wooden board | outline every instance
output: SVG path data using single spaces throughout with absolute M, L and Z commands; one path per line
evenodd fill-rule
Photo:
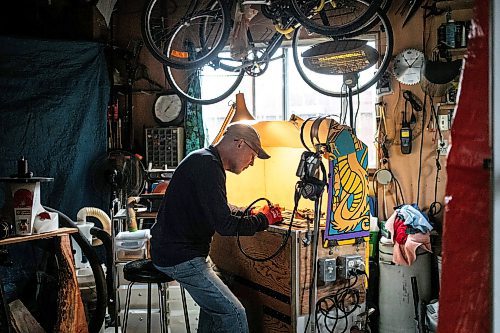
M 50 238 L 51 237 L 74 233 L 78 232 L 78 229 L 74 228 L 57 228 L 59 229 L 53 231 L 39 234 L 28 235 L 24 236 L 16 236 L 0 240 L 0 246 L 5 245 L 23 242 L 40 239 Z
M 60 288 L 58 292 L 58 316 L 55 328 L 55 332 L 65 332 L 88 333 L 88 328 L 83 305 L 73 262 L 73 255 L 69 236 L 66 235 L 60 238 L 59 246 L 59 250 L 56 255 L 60 266 L 59 273 L 59 282 Z
M 299 268 L 299 292 L 300 314 L 304 315 L 309 313 L 309 290 L 311 283 L 311 276 L 312 266 L 311 262 L 312 254 L 312 247 L 300 247 Z M 364 258 L 366 257 L 366 249 L 364 243 L 359 245 L 344 245 L 331 248 L 323 248 L 319 243 L 318 250 L 318 258 L 329 257 L 336 258 L 341 255 L 349 255 L 356 254 Z M 337 281 L 324 285 L 318 285 L 317 290 L 317 299 L 334 293 L 339 289 L 345 286 L 345 281 L 339 280 L 337 276 Z M 360 277 L 354 287 L 360 291 L 360 303 L 364 302 L 365 295 L 364 288 L 365 278 Z
M 17 299 L 8 304 L 9 310 L 9 315 L 11 324 L 14 331 L 20 333 L 45 333 L 45 331 L 42 327 L 20 300 Z
M 230 273 L 252 282 L 256 284 L 271 288 L 278 293 L 291 297 L 291 282 L 290 267 L 291 257 L 290 242 L 287 243 L 284 250 L 271 260 L 264 262 L 257 262 L 247 258 L 241 253 L 237 245 L 236 237 L 227 237 L 215 235 L 212 244 L 210 256 L 216 265 L 222 270 Z M 247 254 L 258 258 L 262 258 L 272 254 L 282 242 L 283 236 L 279 234 L 265 231 L 251 237 L 240 237 L 242 247 Z

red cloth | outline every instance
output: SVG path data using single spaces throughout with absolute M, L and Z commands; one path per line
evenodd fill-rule
M 399 244 L 404 245 L 407 239 L 407 236 L 406 231 L 407 227 L 404 223 L 404 220 L 399 217 L 400 216 L 396 216 L 394 220 L 394 231 L 395 235 L 394 236 L 394 240 Z

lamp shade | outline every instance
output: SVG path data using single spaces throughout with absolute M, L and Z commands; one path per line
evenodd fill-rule
M 236 107 L 233 117 L 231 119 L 230 123 L 232 123 L 240 121 L 248 121 L 255 120 L 255 118 L 249 112 L 245 102 L 244 95 L 243 93 L 237 93 L 236 96 L 236 103 L 235 107 Z
M 230 123 L 239 122 L 248 122 L 255 121 L 255 118 L 251 115 L 246 106 L 243 93 L 236 93 L 236 102 L 232 104 L 228 113 L 224 120 L 220 129 L 218 133 L 212 143 L 213 146 L 219 141 L 224 133 L 226 128 Z

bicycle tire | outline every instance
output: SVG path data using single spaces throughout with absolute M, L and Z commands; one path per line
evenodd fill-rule
M 370 80 L 352 89 L 352 93 L 353 95 L 361 93 L 365 91 L 378 81 L 387 69 L 392 57 L 394 42 L 392 27 L 386 14 L 381 9 L 377 9 L 376 14 L 385 32 L 386 38 L 386 44 L 384 56 L 376 72 Z M 325 95 L 333 97 L 346 97 L 348 93 L 342 91 L 342 87 L 340 90 L 331 90 L 328 84 L 328 89 L 323 87 L 313 81 L 309 76 L 308 72 L 301 65 L 298 53 L 298 47 L 299 49 L 298 41 L 302 27 L 299 27 L 294 34 L 292 44 L 292 51 L 295 65 L 302 79 L 313 89 Z M 359 35 L 355 33 L 345 35 L 345 38 L 351 38 L 359 36 Z M 358 0 L 358 1 L 362 2 L 364 1 Z
M 300 23 L 311 31 L 326 36 L 340 36 L 351 33 L 363 27 L 375 15 L 377 8 L 378 10 L 383 0 L 374 0 L 368 3 L 367 8 L 358 16 L 353 18 L 352 21 L 339 24 L 332 25 L 329 20 L 327 25 L 325 22 L 317 23 L 314 18 L 320 18 L 322 13 L 328 17 L 326 6 L 318 13 L 309 18 L 309 13 L 303 11 L 304 2 L 309 0 L 290 0 L 295 17 Z M 330 19 L 336 16 L 337 18 L 340 16 L 332 11 L 339 11 L 339 9 L 332 9 L 330 12 Z
M 253 18 L 247 28 L 246 34 L 248 42 L 247 54 L 240 59 L 236 59 L 231 56 L 224 58 L 218 56 L 214 57 L 214 61 L 218 62 L 221 68 L 227 71 L 236 72 L 243 69 L 248 75 L 256 77 L 261 75 L 265 72 L 272 57 L 280 47 L 284 39 L 284 35 L 277 33 L 271 21 L 265 16 L 258 16 Z M 208 29 L 207 24 L 200 26 L 200 40 L 204 40 Z M 261 8 L 267 8 L 267 6 L 260 5 Z M 231 49 L 231 45 L 227 46 Z M 241 57 L 243 55 L 237 54 Z
M 210 63 L 196 69 L 182 70 L 164 66 L 165 76 L 169 86 L 182 96 L 192 103 L 204 105 L 213 104 L 222 101 L 235 91 L 243 79 L 245 71 L 241 70 L 234 72 L 226 71 L 214 64 Z M 200 80 L 200 94 L 194 91 L 189 89 L 189 84 L 193 78 Z M 211 76 L 219 78 L 215 86 L 218 90 L 216 92 L 211 89 L 203 89 L 203 85 L 210 87 L 214 87 L 214 83 L 210 84 Z M 220 76 L 227 77 L 223 80 L 220 80 Z M 211 74 L 203 74 L 203 71 L 207 71 Z M 221 87 L 222 83 L 226 86 Z M 205 79 L 207 82 L 203 82 Z
M 380 21 L 377 15 L 374 15 L 374 16 L 358 29 L 354 31 L 352 32 L 362 34 L 370 31 L 371 30 L 380 23 Z M 389 9 L 392 4 L 392 0 L 382 0 L 380 7 L 380 8 L 386 15 Z
M 192 13 L 185 13 L 182 17 L 177 19 L 176 23 L 172 27 L 170 31 L 163 28 L 165 22 L 173 21 L 173 18 L 168 18 L 163 15 L 160 7 L 167 5 L 161 0 L 148 0 L 142 14 L 141 26 L 141 30 L 144 42 L 151 54 L 159 61 L 171 67 L 182 69 L 187 69 L 200 67 L 209 62 L 225 45 L 229 36 L 231 22 L 229 10 L 228 6 L 221 0 L 211 0 L 209 5 L 194 8 Z M 214 30 L 215 35 L 205 40 L 200 40 L 199 27 L 200 24 L 206 24 L 207 21 L 211 21 L 213 26 L 219 26 Z M 196 56 L 194 56 L 185 49 L 184 41 L 188 39 L 197 46 Z M 207 45 L 208 41 L 212 44 Z

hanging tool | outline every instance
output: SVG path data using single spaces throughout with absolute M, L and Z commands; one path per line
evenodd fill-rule
M 408 100 L 405 100 L 405 104 L 404 109 L 402 122 L 400 131 L 400 135 L 401 149 L 402 154 L 409 154 L 411 153 L 412 145 L 412 131 L 410 125 L 407 120 L 407 112 Z
M 410 90 L 405 90 L 404 89 L 403 94 L 404 99 L 411 103 L 412 108 L 416 111 L 422 111 L 422 106 L 420 102 Z
M 410 0 L 402 3 L 401 4 L 396 11 L 396 14 L 398 14 L 402 16 L 406 16 L 403 22 L 402 27 L 406 27 L 405 26 L 415 14 L 422 4 L 423 0 Z
M 402 27 L 404 27 L 408 22 L 415 14 L 417 10 L 418 10 L 422 3 L 422 0 L 411 0 L 409 4 L 409 9 L 407 13 L 404 21 Z

